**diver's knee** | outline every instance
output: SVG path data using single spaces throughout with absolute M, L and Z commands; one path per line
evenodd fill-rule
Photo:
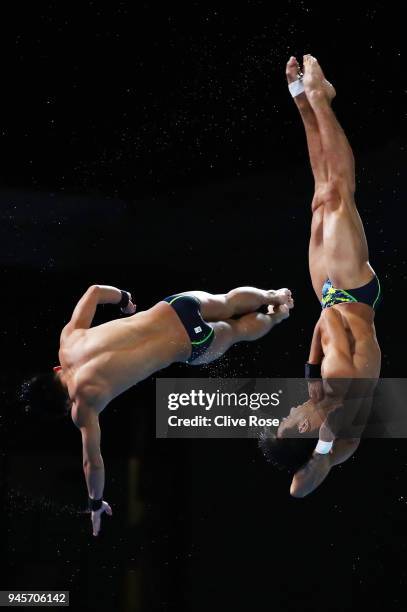
M 322 215 L 326 212 L 329 213 L 338 211 L 347 206 L 354 204 L 354 186 L 350 182 L 345 179 L 340 178 L 336 179 L 336 178 L 318 187 L 318 189 L 315 193 L 313 201 L 313 216 Z
M 316 186 L 313 203 L 313 210 L 320 209 L 321 206 L 331 208 L 335 208 L 339 206 L 341 202 L 341 195 L 344 189 L 344 185 L 340 181 L 335 178 L 325 182 Z

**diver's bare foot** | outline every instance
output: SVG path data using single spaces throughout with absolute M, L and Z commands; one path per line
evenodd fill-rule
M 281 305 L 272 305 L 268 306 L 268 310 L 267 314 L 270 315 L 275 325 L 278 324 L 289 317 L 290 313 L 290 307 L 286 303 Z
M 319 64 L 315 57 L 308 54 L 303 57 L 304 74 L 303 81 L 306 96 L 313 108 L 327 102 L 330 105 L 336 94 L 335 89 L 331 83 L 327 81 Z
M 276 306 L 287 304 L 289 308 L 293 307 L 294 303 L 291 292 L 288 288 L 283 288 L 278 290 L 268 290 L 269 299 L 267 303 L 271 305 Z
M 288 84 L 289 84 L 297 80 L 302 75 L 300 66 L 297 59 L 292 55 L 286 65 L 286 75 Z M 294 101 L 299 108 L 311 108 L 306 96 L 305 91 L 297 96 L 293 97 Z

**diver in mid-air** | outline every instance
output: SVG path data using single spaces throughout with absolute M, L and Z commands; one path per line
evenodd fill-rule
M 256 340 L 264 336 L 276 325 L 288 317 L 294 302 L 289 289 L 268 290 L 246 287 L 234 289 L 225 294 L 214 295 L 200 291 L 192 291 L 176 294 L 166 298 L 147 310 L 137 313 L 130 293 L 110 286 L 92 285 L 78 302 L 68 323 L 63 329 L 60 337 L 59 364 L 47 373 L 33 378 L 24 384 L 23 397 L 26 403 L 43 411 L 48 410 L 53 414 L 70 412 L 74 423 L 81 430 L 83 447 L 83 465 L 87 484 L 94 536 L 99 533 L 102 513 L 111 514 L 111 508 L 103 499 L 105 475 L 100 446 L 99 414 L 113 399 L 142 380 L 175 362 L 185 362 L 192 365 L 207 364 L 219 358 L 235 343 Z M 126 318 L 119 318 L 103 324 L 91 327 L 98 304 L 117 304 L 124 314 L 133 315 Z
M 323 309 L 314 330 L 305 372 L 309 382 L 309 400 L 293 409 L 280 425 L 276 436 L 262 439 L 261 446 L 269 459 L 278 463 L 278 453 L 283 450 L 285 439 L 296 437 L 300 443 L 313 432 L 320 432 L 320 439 L 309 460 L 294 476 L 290 490 L 292 495 L 302 497 L 315 489 L 326 477 L 332 467 L 348 459 L 359 445 L 360 437 L 336 437 L 345 422 L 348 426 L 359 410 L 367 414 L 366 403 L 370 405 L 375 384 L 380 375 L 381 355 L 374 324 L 375 311 L 381 300 L 380 282 L 369 262 L 368 246 L 363 226 L 355 201 L 355 170 L 353 153 L 346 136 L 331 107 L 336 92 L 332 84 L 327 81 L 317 60 L 312 55 L 304 55 L 302 73 L 296 57 L 291 57 L 286 66 L 286 73 L 289 89 L 300 113 L 304 125 L 315 186 L 311 208 L 312 216 L 309 249 L 309 269 L 313 288 Z

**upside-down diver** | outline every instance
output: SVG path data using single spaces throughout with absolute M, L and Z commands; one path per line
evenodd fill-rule
M 332 467 L 348 459 L 359 445 L 360 436 L 335 438 L 343 422 L 355 416 L 347 414 L 344 398 L 350 386 L 358 379 L 366 401 L 371 402 L 373 390 L 380 373 L 381 355 L 374 324 L 375 312 L 381 300 L 380 282 L 369 261 L 368 247 L 363 225 L 355 201 L 355 167 L 353 153 L 347 138 L 331 107 L 336 91 L 332 84 L 327 81 L 317 60 L 311 54 L 303 57 L 303 72 L 295 57 L 291 57 L 286 66 L 286 73 L 289 89 L 303 121 L 315 185 L 311 208 L 312 216 L 308 258 L 312 285 L 323 310 L 314 329 L 305 375 L 308 380 L 309 400 L 293 409 L 281 424 L 276 437 L 264 437 L 260 444 L 266 456 L 276 463 L 297 445 L 303 468 L 295 473 L 290 490 L 292 495 L 302 497 L 315 489 L 326 477 Z M 312 451 L 303 438 L 322 429 L 329 439 L 321 439 Z M 354 396 L 351 403 L 355 411 Z

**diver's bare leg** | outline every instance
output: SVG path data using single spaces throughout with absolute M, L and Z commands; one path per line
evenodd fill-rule
M 327 182 L 328 176 L 317 119 L 305 93 L 301 93 L 293 99 L 299 111 L 305 130 L 310 161 L 315 183 L 315 194 L 312 203 L 312 213 L 311 232 L 309 246 L 309 267 L 312 285 L 319 301 L 322 296 L 322 287 L 328 275 L 324 260 L 323 237 L 323 214 L 322 199 L 319 197 Z M 288 83 L 295 81 L 300 73 L 300 67 L 296 58 L 292 56 L 286 66 L 286 75 Z
M 275 307 L 270 307 L 270 314 L 264 314 L 255 312 L 244 315 L 238 319 L 234 319 L 212 323 L 214 331 L 214 339 L 208 350 L 203 354 L 192 362 L 192 365 L 199 365 L 209 363 L 219 358 L 233 345 L 239 342 L 257 340 L 269 333 L 274 326 L 278 324 L 289 316 L 289 308 L 286 304 Z
M 293 99 L 299 111 L 305 130 L 310 161 L 316 186 L 320 183 L 326 182 L 327 178 L 327 170 L 323 153 L 321 140 L 317 121 L 313 110 L 304 92 L 293 98 Z M 296 58 L 293 55 L 289 60 L 286 66 L 286 76 L 289 84 L 295 81 L 300 73 L 300 67 Z
M 317 121 L 327 173 L 327 180 L 315 194 L 323 204 L 324 212 L 323 234 L 324 256 L 327 272 L 334 285 L 349 288 L 363 284 L 372 278 L 373 272 L 368 262 L 368 248 L 363 226 L 354 200 L 355 182 L 355 169 L 353 153 L 347 138 L 331 107 L 332 100 L 336 93 L 333 87 L 326 79 L 316 59 L 306 54 L 303 61 L 304 71 L 303 81 L 307 98 L 314 112 Z
M 327 170 L 327 180 L 342 178 L 351 192 L 355 191 L 355 170 L 354 157 L 350 144 L 332 109 L 331 104 L 336 92 L 332 84 L 327 81 L 317 60 L 312 55 L 305 55 L 303 59 L 304 73 L 303 79 L 306 96 L 315 114 L 317 122 Z
M 261 307 L 267 305 L 275 305 L 288 304 L 291 308 L 293 304 L 291 293 L 288 289 L 270 290 L 264 290 L 253 287 L 240 287 L 230 291 L 225 294 L 212 294 L 200 291 L 192 291 L 183 293 L 186 295 L 192 295 L 198 298 L 201 303 L 201 313 L 203 318 L 209 322 L 230 320 L 233 317 L 255 312 Z

